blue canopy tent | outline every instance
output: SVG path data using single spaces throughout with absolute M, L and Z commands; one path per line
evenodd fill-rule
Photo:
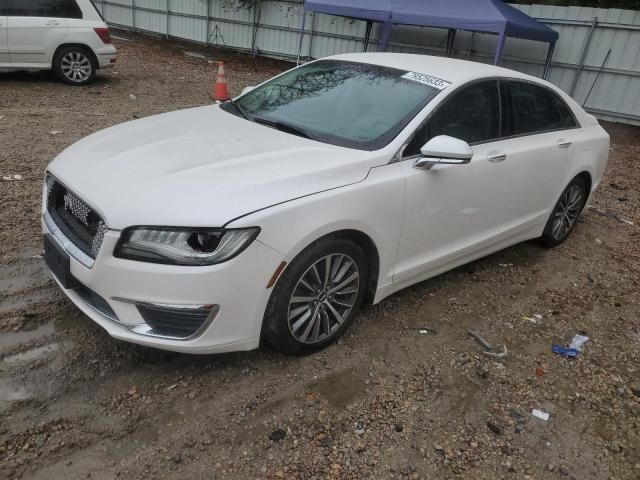
M 299 39 L 298 60 L 299 62 L 301 52 L 307 12 L 315 12 L 357 19 L 366 21 L 367 25 L 364 50 L 368 47 L 373 21 L 385 24 L 379 41 L 379 49 L 383 51 L 386 46 L 391 32 L 391 4 L 392 0 L 305 0 Z
M 394 24 L 434 27 L 450 29 L 447 47 L 447 54 L 452 50 L 456 30 L 464 30 L 499 35 L 494 58 L 494 65 L 499 63 L 506 38 L 511 37 L 546 42 L 549 46 L 544 73 L 545 79 L 548 74 L 552 56 L 558 36 L 557 32 L 527 15 L 523 12 L 499 0 L 305 0 L 304 12 L 310 11 L 336 15 L 364 20 L 368 22 L 365 44 L 366 50 L 373 20 L 383 23 L 379 41 L 379 49 L 384 51 L 390 37 L 391 29 Z M 300 50 L 302 43 L 305 14 L 303 20 L 300 38 Z
M 448 47 L 448 54 L 452 49 L 456 29 L 486 33 L 498 34 L 498 41 L 494 57 L 494 65 L 499 63 L 506 38 L 510 37 L 526 39 L 550 43 L 545 66 L 544 76 L 547 76 L 555 44 L 559 36 L 557 32 L 527 15 L 523 12 L 499 0 L 392 0 L 392 23 L 397 24 L 448 28 L 450 32 Z

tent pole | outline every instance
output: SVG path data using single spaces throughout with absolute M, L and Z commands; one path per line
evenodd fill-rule
M 367 52 L 370 41 L 371 34 L 372 30 L 372 25 L 373 27 L 372 21 L 367 21 L 365 35 L 363 48 L 363 52 Z
M 303 8 L 303 12 L 302 17 L 299 38 L 299 45 L 297 57 L 296 65 L 297 67 L 300 63 L 301 54 L 304 35 L 304 32 L 306 20 L 306 9 Z
M 551 42 L 549 46 L 547 57 L 546 61 L 543 75 L 543 79 L 547 80 L 550 72 L 551 64 L 553 55 L 555 48 L 555 42 Z
M 391 33 L 392 25 L 391 21 L 387 20 L 389 21 L 384 22 L 381 27 L 381 31 L 378 46 L 378 51 L 384 51 L 386 48 L 390 38 Z
M 451 56 L 453 49 L 457 32 L 457 30 L 453 29 L 449 29 L 447 39 L 447 56 Z
M 499 65 L 501 58 L 504 45 L 506 36 L 504 31 L 502 31 L 499 35 L 498 39 L 498 43 L 496 49 L 494 60 L 494 65 Z

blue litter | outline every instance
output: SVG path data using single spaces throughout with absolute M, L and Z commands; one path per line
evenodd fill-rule
M 556 354 L 560 355 L 566 358 L 573 358 L 577 356 L 578 354 L 578 350 L 573 348 L 565 347 L 556 344 L 552 344 L 552 352 Z

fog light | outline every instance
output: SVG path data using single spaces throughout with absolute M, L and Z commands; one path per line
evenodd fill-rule
M 135 303 L 137 308 L 145 323 L 140 325 L 132 326 L 131 331 L 145 335 L 184 340 L 196 337 L 202 333 L 214 320 L 219 310 L 219 305 L 178 305 Z

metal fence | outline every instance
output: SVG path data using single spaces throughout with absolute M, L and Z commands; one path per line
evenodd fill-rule
M 554 54 L 549 80 L 567 92 L 587 109 L 603 119 L 640 125 L 640 11 L 537 5 L 513 5 L 558 31 L 560 38 Z M 298 52 L 298 31 L 303 10 L 300 0 L 263 0 L 252 7 L 237 0 L 94 0 L 95 4 L 107 21 L 114 26 L 243 51 L 285 59 L 295 59 Z M 316 58 L 339 53 L 362 51 L 365 33 L 365 22 L 309 12 L 302 47 L 303 59 Z M 395 26 L 388 51 L 445 55 L 447 31 L 443 29 Z M 526 40 L 507 39 L 501 65 L 537 76 L 542 76 L 547 45 Z M 490 63 L 497 40 L 495 36 L 459 31 L 455 41 L 454 57 Z M 371 50 L 376 48 L 377 31 L 374 27 Z

